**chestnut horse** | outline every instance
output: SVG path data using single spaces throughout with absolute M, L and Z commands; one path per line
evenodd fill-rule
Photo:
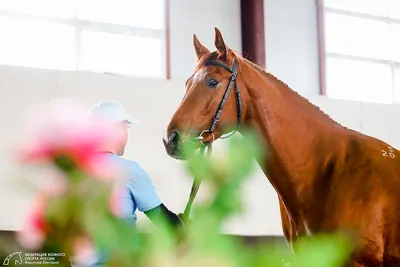
M 400 184 L 400 152 L 385 142 L 358 132 L 345 128 L 271 74 L 233 52 L 225 43 L 219 30 L 215 28 L 215 42 L 216 51 L 211 52 L 193 35 L 194 48 L 197 59 L 197 65 L 193 74 L 186 82 L 186 92 L 183 99 L 166 129 L 166 136 L 163 140 L 167 152 L 171 157 L 183 160 L 187 158 L 180 148 L 180 144 L 190 135 L 194 134 L 210 142 L 222 137 L 226 134 L 225 129 L 242 131 L 239 126 L 246 126 L 259 133 L 266 151 L 270 151 L 267 158 L 258 163 L 278 194 L 284 235 L 289 244 L 304 235 L 311 235 L 316 233 L 349 230 L 355 233 L 357 244 L 348 266 L 367 267 L 400 266 Z

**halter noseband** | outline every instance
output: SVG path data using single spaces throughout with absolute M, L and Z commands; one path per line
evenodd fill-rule
M 212 121 L 210 128 L 207 130 L 202 131 L 200 135 L 196 139 L 200 140 L 204 145 L 203 141 L 204 139 L 203 134 L 208 133 L 212 135 L 212 140 L 210 143 L 214 142 L 215 138 L 214 135 L 214 131 L 222 113 L 222 111 L 228 99 L 233 83 L 235 86 L 236 97 L 237 111 L 237 124 L 235 129 L 230 133 L 226 135 L 222 135 L 219 139 L 225 139 L 233 135 L 239 128 L 241 123 L 242 111 L 242 104 L 240 95 L 240 91 L 238 87 L 236 79 L 238 74 L 237 70 L 238 68 L 238 63 L 235 57 L 232 68 L 225 64 L 218 61 L 212 60 L 207 60 L 204 66 L 216 66 L 221 67 L 231 73 L 231 74 L 226 90 L 217 110 L 215 115 Z

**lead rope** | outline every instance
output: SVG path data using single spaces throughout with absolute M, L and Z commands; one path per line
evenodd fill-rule
M 235 88 L 237 100 L 237 117 L 238 121 L 235 130 L 231 133 L 226 136 L 222 136 L 219 138 L 224 139 L 233 135 L 237 131 L 239 127 L 241 122 L 242 112 L 242 105 L 241 101 L 240 92 L 236 80 L 238 73 L 238 63 L 236 59 L 234 59 L 233 66 L 232 68 L 224 64 L 217 61 L 208 61 L 204 64 L 207 65 L 219 66 L 225 69 L 231 73 L 231 76 L 227 88 L 218 108 L 216 114 L 213 119 L 212 123 L 209 130 L 204 132 L 208 132 L 214 136 L 213 133 L 222 113 L 222 111 L 228 99 L 233 84 Z M 193 203 L 199 189 L 203 177 L 194 177 L 192 186 L 190 196 L 184 211 L 184 217 L 189 218 L 191 207 Z M 204 151 L 207 146 L 207 156 L 211 155 L 212 146 L 212 142 L 202 142 L 203 145 L 200 149 L 199 155 L 204 157 Z M 200 135 L 201 136 L 203 132 Z
M 193 180 L 193 182 L 190 194 L 189 199 L 186 205 L 184 212 L 185 217 L 188 218 L 189 218 L 192 205 L 199 189 L 200 185 L 201 185 L 202 177 L 195 176 Z M 207 148 L 207 155 L 205 156 L 210 156 L 212 149 L 212 144 L 209 142 L 204 142 L 204 144 L 200 149 L 200 150 L 199 154 L 202 158 L 204 155 L 205 148 Z

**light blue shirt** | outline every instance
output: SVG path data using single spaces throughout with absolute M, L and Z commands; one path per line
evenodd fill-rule
M 109 153 L 105 154 L 113 161 L 117 163 L 117 167 L 121 169 L 124 177 L 118 179 L 123 179 L 122 183 L 124 188 L 119 195 L 122 199 L 121 203 L 122 217 L 126 220 L 136 223 L 137 218 L 136 211 L 146 212 L 158 206 L 162 203 L 148 174 L 137 162 L 125 159 L 114 154 Z

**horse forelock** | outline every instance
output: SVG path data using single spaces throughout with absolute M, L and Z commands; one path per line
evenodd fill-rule
M 212 52 L 207 55 L 205 55 L 202 57 L 196 62 L 195 71 L 198 71 L 206 65 L 204 64 L 208 61 L 219 61 L 230 66 L 232 66 L 234 58 L 235 59 L 237 59 L 239 61 L 241 58 L 240 53 L 234 50 L 230 50 L 232 57 L 228 57 L 229 59 L 230 60 L 225 60 L 222 58 L 221 57 L 220 53 L 217 51 Z

